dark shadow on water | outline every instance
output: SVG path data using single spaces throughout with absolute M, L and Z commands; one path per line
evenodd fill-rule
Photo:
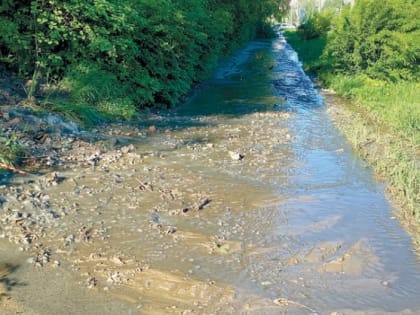
M 14 173 L 9 171 L 0 169 L 0 185 L 5 185 L 14 175 Z M 4 202 L 0 197 L 0 208 L 2 205 L 3 201 Z
M 211 77 L 192 91 L 183 103 L 171 109 L 158 111 L 139 120 L 122 124 L 126 127 L 137 127 L 143 132 L 143 136 L 108 135 L 109 125 L 98 126 L 99 133 L 85 132 L 74 134 L 74 138 L 93 143 L 101 143 L 110 144 L 110 148 L 118 148 L 131 143 L 136 144 L 152 144 L 157 138 L 153 136 L 163 132 L 174 132 L 186 129 L 213 127 L 228 120 L 256 113 L 279 112 L 307 112 L 322 105 L 320 98 L 313 86 L 311 81 L 303 72 L 295 54 L 289 45 L 281 38 L 276 39 L 253 41 L 232 56 L 221 62 Z M 0 185 L 8 185 L 17 175 L 13 173 L 0 171 Z M 156 129 L 157 133 L 147 132 L 151 126 Z M 32 174 L 38 174 L 35 169 Z
M 316 91 L 310 78 L 305 75 L 295 53 L 280 37 L 271 41 L 256 41 L 251 43 L 219 68 L 211 79 L 201 86 L 199 90 L 192 94 L 188 100 L 178 107 L 170 112 L 173 116 L 180 116 L 193 118 L 199 116 L 220 116 L 228 118 L 233 118 L 258 112 L 267 112 L 290 111 L 294 112 L 305 111 L 322 106 L 322 100 Z
M 6 199 L 5 201 L 3 197 L 0 197 L 0 207 L 2 207 L 4 202 L 6 201 Z
M 0 300 L 3 298 L 8 296 L 8 292 L 12 291 L 14 287 L 22 286 L 26 286 L 27 284 L 23 282 L 21 282 L 16 278 L 12 275 L 19 269 L 20 265 L 7 263 L 1 263 L 0 266 L 0 286 L 1 286 L 7 291 L 5 292 L 0 291 Z

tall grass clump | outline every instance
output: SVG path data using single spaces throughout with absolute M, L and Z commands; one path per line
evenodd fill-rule
M 381 123 L 388 126 L 405 137 L 411 139 L 415 144 L 420 146 L 420 82 L 402 81 L 392 83 L 374 80 L 364 75 L 352 76 L 345 76 L 339 75 L 331 79 L 330 86 L 341 95 L 351 98 L 361 105 L 379 119 Z
M 25 150 L 21 144 L 19 143 L 18 138 L 15 134 L 5 134 L 0 130 L 0 169 L 10 169 L 14 170 L 16 165 L 20 163 L 21 159 L 25 154 Z

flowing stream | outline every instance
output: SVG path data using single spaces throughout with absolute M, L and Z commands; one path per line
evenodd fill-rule
M 34 209 L 34 191 L 42 190 L 34 179 L 11 179 L 11 184 L 28 193 L 31 206 L 20 199 L 1 201 L 3 209 L 32 209 L 28 215 L 15 215 L 17 223 L 24 217 L 35 219 L 24 231 L 33 227 L 29 246 L 12 235 L 26 223 L 11 227 L 4 223 L 0 228 L 4 238 L 0 240 L 0 283 L 7 287 L 0 305 L 10 299 L 6 314 L 19 310 L 26 314 L 362 314 L 420 314 L 420 261 L 413 251 L 410 238 L 393 217 L 393 210 L 384 196 L 384 187 L 373 178 L 371 171 L 355 154 L 331 122 L 321 97 L 301 68 L 295 53 L 281 36 L 276 40 L 254 41 L 220 66 L 211 78 L 194 92 L 185 103 L 174 110 L 155 115 L 136 126 L 117 126 L 126 141 L 121 149 L 104 152 L 95 166 L 67 166 L 59 169 L 60 183 L 43 188 L 38 206 Z

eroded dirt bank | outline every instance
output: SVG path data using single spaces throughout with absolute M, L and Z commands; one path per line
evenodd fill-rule
M 0 304 L 7 313 L 42 314 L 394 314 L 415 314 L 420 312 L 419 292 L 420 264 L 412 250 L 410 238 L 393 217 L 393 210 L 384 196 L 383 187 L 375 181 L 366 165 L 353 154 L 351 148 L 333 126 L 320 97 L 302 71 L 294 53 L 281 38 L 274 41 L 254 42 L 220 67 L 212 79 L 177 110 L 153 115 L 133 126 L 110 125 L 91 133 L 49 134 L 42 143 L 59 143 L 53 156 L 43 161 L 53 165 L 38 174 L 4 177 L 0 194 Z

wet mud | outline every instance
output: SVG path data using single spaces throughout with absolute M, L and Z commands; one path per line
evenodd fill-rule
M 92 141 L 72 140 L 72 148 L 60 157 L 60 163 L 39 175 L 25 175 L 4 179 L 0 195 L 0 306 L 9 314 L 20 312 L 27 314 L 356 314 L 416 314 L 420 312 L 419 290 L 420 264 L 411 247 L 410 238 L 393 217 L 393 210 L 384 196 L 383 188 L 334 127 L 324 107 L 322 99 L 302 70 L 294 52 L 281 37 L 275 40 L 254 42 L 220 65 L 214 76 L 177 109 L 152 115 L 133 126 L 112 125 L 97 131 Z

